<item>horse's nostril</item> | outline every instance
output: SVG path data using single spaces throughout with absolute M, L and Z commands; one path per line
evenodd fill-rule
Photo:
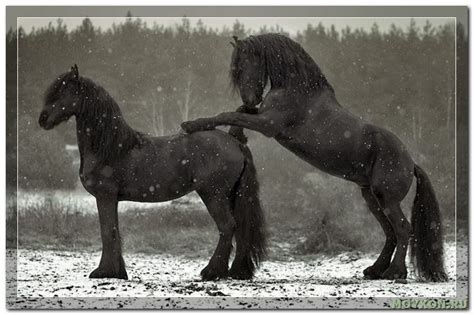
M 39 122 L 40 126 L 44 126 L 45 122 L 46 123 L 48 116 L 46 112 L 41 112 L 39 119 Z

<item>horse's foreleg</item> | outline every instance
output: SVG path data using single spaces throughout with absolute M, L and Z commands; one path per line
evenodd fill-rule
M 206 281 L 226 278 L 228 275 L 228 264 L 232 246 L 232 240 L 236 227 L 236 223 L 231 213 L 230 203 L 226 197 L 219 197 L 212 194 L 199 192 L 199 193 L 205 204 L 211 216 L 216 223 L 219 233 L 219 241 L 214 253 L 206 267 L 201 272 L 202 279 Z
M 247 143 L 247 138 L 243 131 L 242 127 L 235 126 L 231 126 L 228 133 L 243 143 Z M 242 105 L 235 111 L 241 113 L 245 113 L 254 115 L 258 114 L 258 108 L 254 107 L 248 107 L 244 105 Z
M 267 111 L 258 115 L 234 112 L 226 112 L 210 118 L 200 118 L 193 121 L 184 122 L 180 125 L 186 132 L 191 133 L 198 131 L 209 130 L 221 125 L 231 125 L 256 131 L 268 137 L 273 137 L 280 133 L 285 126 L 285 122 L 283 118 L 279 113 L 271 111 Z
M 389 267 L 393 253 L 395 249 L 397 242 L 395 233 L 388 219 L 382 211 L 383 207 L 379 203 L 376 197 L 374 196 L 369 188 L 363 188 L 362 191 L 362 195 L 366 202 L 370 211 L 375 217 L 381 226 L 385 234 L 386 238 L 385 244 L 379 256 L 373 265 L 367 268 L 363 272 L 365 277 L 369 279 L 380 279 L 385 270 Z
M 99 267 L 92 272 L 89 277 L 92 278 L 113 278 L 128 279 L 121 251 L 121 243 L 119 231 L 117 207 L 118 203 L 115 196 L 99 196 L 96 198 L 99 215 L 102 244 L 102 254 Z

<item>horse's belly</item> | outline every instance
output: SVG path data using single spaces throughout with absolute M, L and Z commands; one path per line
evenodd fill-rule
M 184 189 L 172 191 L 167 190 L 165 191 L 160 191 L 160 188 L 155 188 L 152 186 L 147 187 L 133 188 L 126 187 L 119 192 L 118 199 L 121 201 L 147 202 L 162 202 L 176 199 L 181 197 L 193 191 L 192 189 Z
M 119 199 L 123 200 L 147 202 L 161 202 L 175 199 L 183 196 L 194 190 L 194 188 L 191 182 L 185 180 L 185 176 L 174 176 L 167 174 L 156 174 L 145 176 L 142 174 L 138 174 L 135 176 L 129 176 L 123 181 L 121 183 L 119 191 Z
M 327 143 L 319 142 L 317 138 L 313 138 L 312 141 L 296 141 L 291 138 L 275 137 L 279 143 L 297 156 L 311 165 L 326 173 L 351 181 L 358 183 L 360 185 L 365 185 L 368 183 L 367 170 L 368 158 L 366 158 L 364 152 L 356 152 L 351 148 L 345 147 L 341 144 L 328 145 Z

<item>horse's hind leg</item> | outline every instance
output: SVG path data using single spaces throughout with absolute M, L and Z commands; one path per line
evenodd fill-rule
M 405 262 L 408 245 L 411 234 L 411 227 L 400 206 L 400 202 L 404 199 L 408 192 L 413 180 L 413 174 L 408 171 L 413 169 L 413 163 L 407 159 L 393 162 L 389 156 L 379 160 L 374 169 L 371 188 L 379 203 L 383 207 L 383 211 L 394 231 L 397 241 L 395 254 L 392 261 L 387 269 L 382 275 L 382 279 L 406 279 L 407 273 L 406 262 Z M 384 163 L 381 161 L 389 161 Z
M 225 278 L 228 276 L 228 267 L 229 259 L 232 248 L 232 240 L 236 226 L 235 220 L 231 214 L 231 204 L 229 198 L 223 194 L 216 194 L 209 192 L 198 192 L 206 206 L 210 214 L 216 223 L 219 233 L 219 241 L 214 253 L 206 267 L 201 272 L 202 280 L 213 280 Z
M 362 195 L 366 202 L 370 211 L 375 217 L 381 226 L 386 236 L 386 240 L 383 248 L 379 256 L 373 265 L 367 268 L 363 272 L 365 277 L 369 279 L 380 279 L 385 270 L 389 267 L 393 253 L 395 249 L 397 242 L 395 233 L 388 219 L 383 212 L 382 209 L 383 208 L 379 203 L 376 197 L 371 192 L 370 188 L 362 188 Z
M 384 211 L 394 229 L 397 239 L 396 251 L 392 262 L 387 270 L 382 274 L 382 278 L 387 279 L 406 279 L 407 273 L 406 264 L 405 260 L 410 236 L 411 236 L 411 227 L 407 219 L 400 208 L 400 202 L 396 201 L 391 202 L 386 202 L 385 209 Z

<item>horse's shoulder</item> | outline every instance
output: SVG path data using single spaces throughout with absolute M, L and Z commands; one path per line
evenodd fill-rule
M 281 102 L 286 101 L 288 93 L 287 92 L 285 89 L 271 89 L 265 96 L 263 103 L 264 102 L 272 102 L 276 101 Z
M 259 112 L 260 113 L 270 110 L 285 111 L 290 107 L 294 110 L 294 107 L 289 100 L 286 92 L 282 89 L 273 89 L 268 92 L 263 101 L 260 107 Z

